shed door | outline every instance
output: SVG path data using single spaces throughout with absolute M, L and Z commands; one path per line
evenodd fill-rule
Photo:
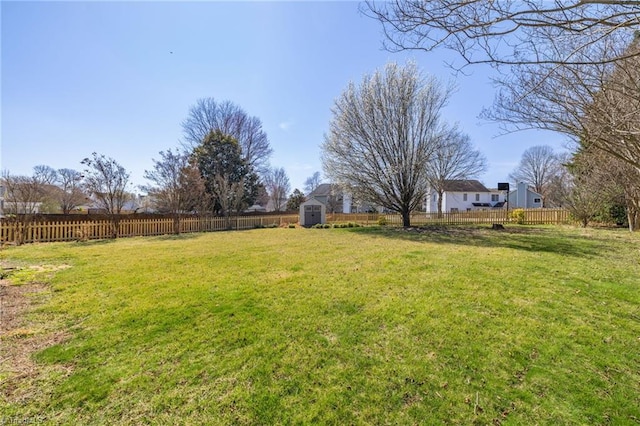
M 317 205 L 306 205 L 305 208 L 305 226 L 312 226 L 316 224 L 321 223 L 321 206 Z

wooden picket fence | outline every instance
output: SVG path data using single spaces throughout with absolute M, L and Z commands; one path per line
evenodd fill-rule
M 495 223 L 499 224 L 514 223 L 517 221 L 510 217 L 505 210 L 488 210 L 484 211 L 451 212 L 438 214 L 439 213 L 417 213 L 411 215 L 411 226 L 439 225 L 491 224 Z M 571 219 L 569 211 L 562 209 L 525 209 L 522 224 L 528 225 L 557 224 L 570 223 Z M 391 225 L 402 225 L 402 217 L 399 215 L 385 215 L 386 222 Z
M 484 211 L 451 212 L 447 213 L 415 213 L 411 215 L 411 226 L 440 225 L 450 225 L 508 223 L 515 223 L 515 219 L 509 217 L 506 210 L 488 210 Z M 529 225 L 542 224 L 561 224 L 571 222 L 570 214 L 567 210 L 559 209 L 525 209 L 524 213 L 523 224 Z M 356 222 L 363 225 L 372 224 L 377 224 L 380 216 L 384 217 L 387 225 L 402 225 L 402 217 L 397 214 L 379 214 L 375 213 L 363 214 L 353 214 L 327 213 L 327 222 L 331 223 L 350 222 Z
M 110 238 L 112 232 L 109 220 L 91 220 L 39 221 L 31 224 L 26 231 L 23 243 L 69 241 Z M 249 216 L 232 217 L 229 224 L 226 218 L 217 217 L 181 218 L 181 232 L 186 233 L 249 229 L 263 227 L 279 226 L 299 222 L 299 216 L 294 214 L 289 215 Z M 416 213 L 411 216 L 411 226 L 483 224 L 498 223 L 503 224 L 513 222 L 503 210 L 495 211 L 479 211 L 448 213 Z M 118 237 L 166 235 L 172 234 L 174 230 L 173 218 L 122 218 L 119 223 Z M 388 225 L 402 225 L 402 218 L 399 214 L 355 213 L 349 214 L 330 213 L 326 214 L 327 223 L 339 223 L 352 222 L 367 226 L 377 224 L 380 217 L 384 217 Z M 570 214 L 567 210 L 553 209 L 530 209 L 524 211 L 524 224 L 559 224 L 571 222 Z M 0 243 L 12 243 L 17 241 L 24 230 L 24 224 L 3 219 L 0 223 Z
M 23 243 L 42 242 L 70 241 L 111 238 L 112 233 L 110 220 L 103 220 L 57 221 L 41 221 L 33 223 L 27 228 Z M 239 230 L 263 227 L 278 226 L 289 223 L 296 223 L 299 219 L 298 215 L 288 215 L 272 216 L 243 216 L 230 218 L 230 223 L 223 217 L 197 217 L 181 218 L 181 233 L 206 232 L 229 230 Z M 119 221 L 118 236 L 123 237 L 165 235 L 174 233 L 174 223 L 172 218 L 124 218 Z M 24 230 L 23 223 L 3 220 L 0 224 L 0 241 L 4 243 L 11 243 L 17 241 Z

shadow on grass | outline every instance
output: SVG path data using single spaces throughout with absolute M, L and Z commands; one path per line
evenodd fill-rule
M 395 227 L 349 228 L 348 232 L 367 234 L 378 237 L 398 239 L 410 241 L 498 248 L 505 248 L 543 253 L 551 253 L 569 256 L 582 257 L 593 257 L 601 255 L 603 251 L 612 251 L 617 249 L 610 240 L 591 236 L 571 234 L 554 227 L 545 228 L 514 226 L 506 226 L 504 230 L 493 230 L 488 226 L 427 226 L 406 228 Z
M 111 244 L 115 243 L 118 239 L 109 238 L 107 239 L 94 239 L 83 241 L 76 241 L 77 244 L 85 246 L 95 246 Z
M 153 237 L 154 239 L 162 241 L 173 241 L 188 240 L 195 239 L 202 236 L 203 232 L 188 232 L 190 233 L 173 234 L 161 235 Z

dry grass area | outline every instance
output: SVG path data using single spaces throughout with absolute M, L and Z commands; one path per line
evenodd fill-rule
M 34 311 L 51 297 L 51 284 L 29 280 L 24 283 L 15 286 L 10 279 L 0 279 L 0 341 L 2 349 L 0 353 L 0 376 L 3 382 L 2 396 L 8 403 L 21 404 L 27 403 L 32 396 L 31 394 L 39 379 L 40 375 L 44 373 L 44 369 L 33 360 L 33 354 L 45 348 L 61 343 L 69 337 L 70 333 L 66 330 L 60 330 L 51 324 L 43 323 Z M 68 265 L 49 266 L 45 265 L 33 265 L 26 268 L 28 275 L 42 273 L 51 273 L 68 267 Z M 14 273 L 22 269 L 3 261 L 0 265 L 0 270 L 7 274 Z

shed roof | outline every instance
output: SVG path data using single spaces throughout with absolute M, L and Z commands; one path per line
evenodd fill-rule
M 302 203 L 301 202 L 301 206 L 306 205 L 323 205 L 324 207 L 324 203 L 314 198 L 310 198 L 310 199 Z

